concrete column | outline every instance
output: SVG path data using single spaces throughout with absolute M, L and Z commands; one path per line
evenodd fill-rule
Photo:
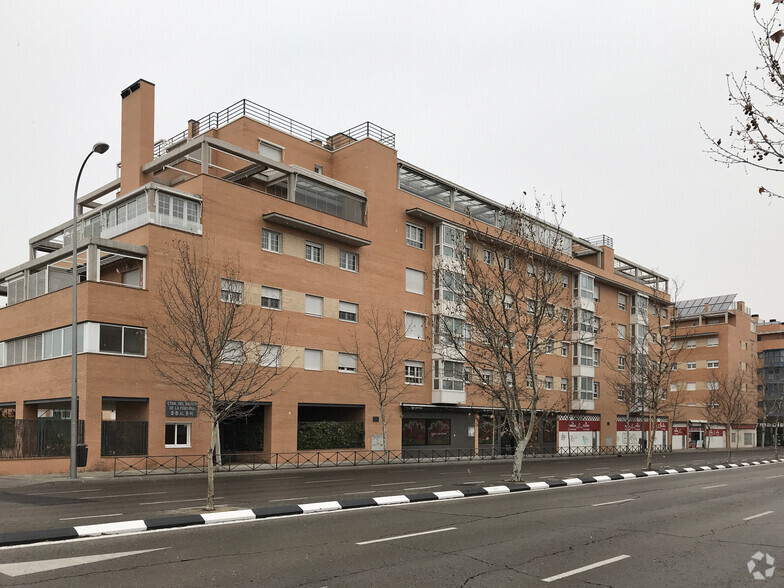
M 89 244 L 87 250 L 87 281 L 97 282 L 99 279 L 99 258 L 97 245 Z

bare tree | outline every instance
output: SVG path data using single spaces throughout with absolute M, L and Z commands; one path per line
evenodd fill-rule
M 387 452 L 387 407 L 397 401 L 408 389 L 410 382 L 424 381 L 424 367 L 411 366 L 411 374 L 406 371 L 406 360 L 411 358 L 414 350 L 410 339 L 406 337 L 406 325 L 401 317 L 391 312 L 383 313 L 374 307 L 367 312 L 367 317 L 363 322 L 364 337 L 360 337 L 357 329 L 350 347 L 340 345 L 356 357 L 358 373 L 379 407 L 382 429 L 383 451 Z
M 609 379 L 618 392 L 618 400 L 624 404 L 627 425 L 626 446 L 629 451 L 629 428 L 632 417 L 640 417 L 642 445 L 647 454 L 646 465 L 648 469 L 652 467 L 655 437 L 658 418 L 666 415 L 674 419 L 681 402 L 682 376 L 675 369 L 684 348 L 682 344 L 673 338 L 670 319 L 674 312 L 674 302 L 657 292 L 649 296 L 631 294 L 631 323 L 626 339 L 615 339 L 619 358 L 609 354 L 605 354 L 605 364 L 615 369 L 610 374 Z M 613 366 L 612 360 L 617 358 L 617 365 Z M 682 331 L 677 337 L 684 336 Z
M 209 255 L 183 241 L 177 241 L 171 248 L 171 272 L 162 272 L 158 289 L 161 311 L 151 318 L 150 336 L 157 343 L 150 357 L 162 381 L 180 390 L 185 397 L 198 403 L 199 410 L 209 419 L 211 435 L 207 459 L 207 510 L 214 510 L 214 467 L 219 455 L 219 427 L 222 422 L 245 415 L 254 408 L 251 403 L 275 394 L 286 382 L 280 356 L 282 342 L 275 327 L 273 311 L 254 307 L 243 297 L 243 284 L 237 280 L 238 274 L 236 267 L 229 263 L 219 269 Z
M 741 424 L 744 418 L 755 409 L 754 396 L 750 390 L 751 386 L 751 378 L 740 370 L 726 371 L 713 374 L 713 379 L 708 383 L 708 397 L 704 411 L 706 418 L 725 427 L 725 444 L 728 462 L 732 457 L 731 433 L 733 426 Z
M 764 447 L 766 433 L 771 424 L 773 425 L 773 440 L 775 459 L 779 459 L 779 444 L 778 439 L 784 423 L 784 395 L 766 392 L 765 392 L 761 403 L 762 413 L 762 420 L 764 427 L 762 435 L 763 437 L 762 443 Z
M 525 450 L 546 409 L 545 400 L 558 401 L 555 394 L 544 395 L 546 379 L 542 371 L 543 362 L 557 343 L 572 337 L 572 312 L 565 257 L 570 251 L 570 241 L 562 232 L 563 207 L 537 201 L 532 215 L 519 205 L 503 212 L 503 230 L 499 231 L 472 220 L 467 229 L 455 229 L 444 238 L 456 250 L 456 255 L 442 255 L 443 261 L 436 274 L 436 295 L 439 311 L 434 318 L 434 351 L 445 358 L 445 364 L 465 365 L 479 385 L 480 390 L 502 408 L 505 421 L 515 445 L 512 480 L 522 480 L 522 463 Z M 594 330 L 592 318 L 586 312 L 587 329 Z M 434 378 L 451 376 L 445 373 L 434 374 Z M 551 218 L 549 223 L 541 219 L 544 214 Z
M 780 20 L 781 1 L 773 0 L 772 7 L 763 9 L 760 2 L 753 2 L 753 17 L 755 25 L 754 40 L 760 60 L 759 64 L 750 72 L 745 72 L 741 77 L 733 73 L 727 75 L 729 103 L 738 112 L 725 137 L 717 137 L 710 134 L 701 126 L 710 146 L 707 151 L 715 161 L 728 165 L 741 164 L 772 172 L 784 172 L 784 119 L 782 109 L 784 105 L 784 77 L 780 64 L 783 47 L 781 42 L 784 37 L 784 32 Z M 781 192 L 760 186 L 758 192 L 771 197 L 782 198 Z

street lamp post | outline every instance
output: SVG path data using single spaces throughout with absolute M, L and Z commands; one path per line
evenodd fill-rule
M 77 457 L 78 423 L 77 376 L 77 347 L 78 343 L 77 332 L 77 286 L 79 281 L 77 271 L 77 231 L 78 209 L 77 198 L 80 179 L 87 162 L 93 153 L 103 154 L 109 149 L 109 145 L 105 143 L 96 143 L 84 160 L 79 170 L 75 184 L 73 201 L 72 244 L 72 343 L 71 395 L 70 422 L 71 426 L 70 435 L 70 467 L 69 478 L 77 478 Z

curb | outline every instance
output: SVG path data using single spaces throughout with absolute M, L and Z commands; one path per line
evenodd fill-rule
M 280 506 L 207 513 L 199 515 L 182 515 L 141 520 L 124 521 L 46 530 L 5 533 L 0 534 L 0 547 L 66 540 L 107 535 L 115 535 L 155 530 L 179 528 L 199 525 L 262 519 L 286 516 L 422 502 L 543 490 L 564 487 L 667 475 L 731 469 L 777 463 L 784 463 L 784 459 L 769 459 L 764 460 L 706 466 L 650 470 L 575 478 L 556 479 L 537 482 L 521 483 L 456 490 L 331 501 L 285 506 Z

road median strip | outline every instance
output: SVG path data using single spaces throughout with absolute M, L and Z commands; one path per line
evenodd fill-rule
M 405 504 L 428 501 L 452 500 L 462 498 L 544 490 L 556 488 L 660 476 L 732 469 L 779 463 L 784 463 L 784 459 L 766 459 L 735 464 L 674 468 L 582 477 L 578 478 L 550 479 L 542 481 L 412 494 L 352 499 L 283 506 L 277 506 L 165 517 L 141 520 L 124 521 L 44 530 L 0 533 L 0 547 L 67 540 L 105 535 L 113 535 L 212 524 L 345 510 Z M 769 513 L 764 513 L 750 518 L 755 518 Z

